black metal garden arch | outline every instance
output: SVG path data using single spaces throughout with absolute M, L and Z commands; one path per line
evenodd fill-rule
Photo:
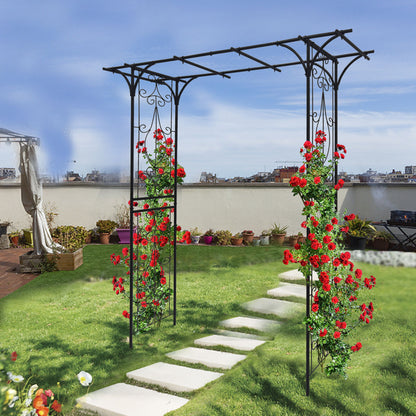
M 140 168 L 140 157 L 136 155 L 135 143 L 139 137 L 146 140 L 151 137 L 153 131 L 159 128 L 166 134 L 171 135 L 174 141 L 174 168 L 176 173 L 178 168 L 177 159 L 179 133 L 178 128 L 180 98 L 187 86 L 193 81 L 202 77 L 219 76 L 229 79 L 234 74 L 269 69 L 280 73 L 284 68 L 294 66 L 303 66 L 306 82 L 306 140 L 313 141 L 315 132 L 320 129 L 327 133 L 328 141 L 328 154 L 335 149 L 338 142 L 338 92 L 341 80 L 352 64 L 361 58 L 368 60 L 373 50 L 363 51 L 346 36 L 353 29 L 345 29 L 247 46 L 237 47 L 163 59 L 103 68 L 106 71 L 121 75 L 128 84 L 130 96 L 130 234 L 130 254 L 134 251 L 133 240 L 134 214 L 153 210 L 152 201 L 167 198 L 163 194 L 149 199 L 144 193 L 141 181 L 137 179 L 137 172 Z M 173 210 L 173 222 L 175 231 L 172 261 L 170 263 L 169 282 L 173 283 L 173 323 L 176 324 L 176 265 L 177 183 L 176 174 L 173 195 L 173 204 L 164 208 Z M 247 67 L 234 67 L 225 70 L 212 67 L 210 62 L 215 56 L 243 57 L 249 63 Z M 313 349 L 308 326 L 306 324 L 306 394 L 309 395 L 310 377 L 319 364 L 313 368 L 312 357 Z M 277 62 L 259 58 L 259 53 L 272 49 L 291 51 L 294 56 L 293 61 L 282 60 Z M 311 275 L 306 282 L 306 313 L 309 317 L 311 295 Z M 130 316 L 133 316 L 133 279 L 130 279 Z M 147 201 L 148 207 L 139 209 L 134 207 L 133 201 Z M 137 261 L 130 255 L 130 273 L 134 272 Z M 133 322 L 130 318 L 130 347 L 132 347 Z M 337 181 L 338 172 L 335 164 L 333 172 L 333 182 Z M 143 121 L 146 116 L 151 122 L 147 124 Z M 166 121 L 162 124 L 162 112 Z

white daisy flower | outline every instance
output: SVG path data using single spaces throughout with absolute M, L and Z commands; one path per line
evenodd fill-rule
M 85 386 L 89 386 L 92 381 L 92 376 L 88 373 L 84 371 L 81 371 L 77 376 L 81 384 L 81 385 Z

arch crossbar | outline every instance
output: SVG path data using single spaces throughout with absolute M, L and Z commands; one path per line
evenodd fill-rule
M 177 171 L 179 105 L 181 96 L 191 82 L 200 78 L 214 76 L 229 79 L 235 74 L 265 70 L 271 70 L 276 73 L 282 72 L 285 68 L 301 66 L 304 72 L 306 83 L 306 139 L 313 141 L 317 130 L 324 130 L 327 134 L 328 140 L 327 157 L 331 155 L 338 143 L 338 92 L 341 80 L 352 64 L 361 58 L 368 60 L 374 50 L 362 50 L 347 37 L 353 29 L 345 29 L 246 46 L 236 47 L 162 59 L 102 68 L 106 71 L 121 75 L 127 82 L 131 99 L 130 104 L 130 201 L 148 201 L 148 210 L 152 210 L 152 200 L 143 195 L 143 187 L 136 177 L 142 162 L 136 156 L 136 143 L 139 138 L 146 141 L 154 130 L 159 129 L 174 139 L 174 170 Z M 169 261 L 169 280 L 173 286 L 173 304 L 170 309 L 173 315 L 173 323 L 176 324 L 176 255 L 177 183 L 175 174 L 175 183 L 169 206 L 173 214 L 174 234 L 173 256 Z M 308 326 L 306 324 L 306 394 L 309 395 L 310 379 L 315 368 L 320 365 L 313 364 L 313 348 Z M 130 253 L 134 252 L 133 242 L 134 214 L 139 212 L 131 202 L 130 207 Z M 306 313 L 308 317 L 312 295 L 310 274 L 306 283 Z M 133 317 L 133 301 L 134 294 L 133 279 L 130 279 L 130 316 Z M 137 262 L 130 255 L 130 274 L 139 269 Z M 132 347 L 133 335 L 132 317 L 130 320 L 130 347 Z M 334 165 L 332 179 L 336 183 L 338 174 L 336 165 Z M 153 199 L 162 200 L 165 195 L 155 195 Z M 141 208 L 140 213 L 147 211 Z M 243 67 L 241 61 L 246 62 Z

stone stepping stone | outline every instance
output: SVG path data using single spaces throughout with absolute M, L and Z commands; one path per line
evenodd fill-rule
M 277 321 L 262 318 L 248 317 L 237 317 L 229 319 L 220 322 L 221 325 L 227 328 L 246 328 L 253 329 L 264 332 L 270 331 L 277 328 L 281 323 Z
M 215 332 L 220 335 L 230 336 L 235 337 L 250 339 L 259 340 L 266 340 L 266 338 L 264 337 L 252 334 L 244 333 L 235 331 L 231 331 L 222 329 L 217 329 Z
M 292 270 L 285 272 L 279 274 L 279 278 L 286 280 L 304 280 L 305 282 L 305 279 L 303 275 L 299 270 L 295 269 L 296 270 Z M 314 270 L 312 274 L 312 280 L 317 282 L 318 278 L 317 274 Z
M 267 291 L 267 295 L 274 297 L 297 297 L 301 298 L 306 299 L 306 287 L 307 286 L 288 283 L 282 283 L 284 282 L 280 283 L 278 287 Z
M 162 362 L 159 362 L 128 373 L 127 372 L 127 377 L 138 381 L 161 386 L 175 392 L 188 392 L 199 389 L 208 383 L 222 376 L 222 373 L 191 368 Z
M 265 298 L 260 298 L 243 304 L 244 308 L 250 311 L 255 312 L 266 314 L 272 314 L 286 318 L 291 316 L 296 312 L 304 309 L 303 305 L 292 302 L 281 300 Z
M 81 408 L 96 412 L 101 416 L 139 416 L 143 415 L 162 416 L 169 412 L 177 409 L 186 404 L 188 400 L 180 397 L 135 386 L 122 383 L 118 383 L 99 390 L 95 391 L 77 399 L 77 403 L 80 404 Z
M 206 337 L 195 340 L 194 342 L 196 345 L 206 347 L 223 346 L 243 351 L 251 351 L 266 342 L 263 340 L 257 340 L 238 337 L 221 335 L 211 335 Z
M 246 358 L 246 355 L 204 349 L 191 347 L 190 347 L 165 354 L 170 358 L 184 362 L 202 364 L 210 368 L 231 369 L 236 364 Z

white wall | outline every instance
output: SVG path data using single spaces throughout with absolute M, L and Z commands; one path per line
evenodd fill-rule
M 246 229 L 251 229 L 257 234 L 270 227 L 275 223 L 288 226 L 288 234 L 296 233 L 301 230 L 300 223 L 302 219 L 300 198 L 292 196 L 290 187 L 285 184 L 257 184 L 219 184 L 215 185 L 187 184 L 178 189 L 178 223 L 185 229 L 197 227 L 206 232 L 207 228 L 220 229 L 228 229 L 234 233 Z M 58 214 L 55 225 L 82 225 L 88 228 L 93 228 L 97 220 L 114 218 L 116 207 L 129 200 L 129 186 L 118 184 L 112 185 L 78 183 L 80 184 L 44 184 L 44 202 L 55 204 Z M 340 212 L 347 210 L 368 219 L 378 220 L 390 218 L 390 211 L 395 209 L 406 210 L 416 210 L 416 186 L 411 184 L 352 184 L 344 187 L 339 193 L 339 202 Z M 19 185 L 0 184 L 0 222 L 8 220 L 13 222 L 13 229 L 27 228 L 31 222 L 29 215 L 25 213 L 21 202 Z

